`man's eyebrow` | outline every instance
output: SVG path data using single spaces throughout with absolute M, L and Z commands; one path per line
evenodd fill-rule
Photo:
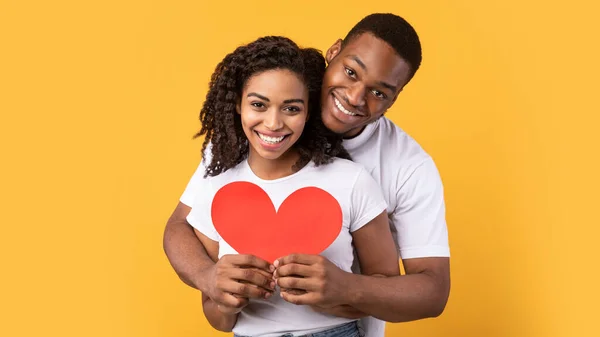
M 350 58 L 356 62 L 363 70 L 367 71 L 366 65 L 362 62 L 358 56 L 354 55 L 349 55 L 346 57 Z
M 397 89 L 397 87 L 388 83 L 381 81 L 377 83 L 378 84 L 385 87 L 390 90 L 394 93 L 396 93 Z
M 348 55 L 347 57 L 355 61 L 363 70 L 367 71 L 366 65 L 363 63 L 357 55 Z M 378 84 L 390 90 L 395 93 L 397 90 L 397 86 L 387 83 L 388 82 L 379 81 Z
M 268 98 L 257 93 L 252 92 L 247 94 L 247 97 L 251 97 L 252 96 L 257 97 L 268 102 L 270 102 L 270 100 Z

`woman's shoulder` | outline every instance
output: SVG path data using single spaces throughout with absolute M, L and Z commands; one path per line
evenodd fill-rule
M 247 178 L 248 173 L 247 170 L 247 165 L 245 160 L 235 166 L 224 171 L 214 176 L 207 175 L 204 179 L 207 183 L 208 182 L 214 186 L 220 186 L 232 181 L 239 180 L 243 178 Z

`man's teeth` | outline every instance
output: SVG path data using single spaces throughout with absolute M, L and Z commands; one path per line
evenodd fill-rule
M 275 144 L 281 142 L 285 137 L 286 136 L 276 137 L 272 137 L 264 135 L 258 132 L 257 133 L 261 139 L 262 140 L 268 143 Z
M 338 100 L 338 99 L 334 97 L 334 100 L 335 104 L 339 110 L 343 112 L 344 114 L 352 116 L 357 116 L 357 114 L 351 112 L 344 108 Z

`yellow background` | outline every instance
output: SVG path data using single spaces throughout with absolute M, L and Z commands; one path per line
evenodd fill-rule
M 365 14 L 377 11 L 392 11 L 405 17 L 418 29 L 424 48 L 424 65 L 389 114 L 434 156 L 445 182 L 452 255 L 452 292 L 446 312 L 438 319 L 388 326 L 387 336 L 598 336 L 598 304 L 599 190 L 599 97 L 598 5 L 591 1 L 302 1 L 4 1 L 0 2 L 1 217 L 0 254 L 0 336 L 218 336 L 201 316 L 200 295 L 180 282 L 166 260 L 161 243 L 164 225 L 199 160 L 200 141 L 190 139 L 198 127 L 197 117 L 213 67 L 232 48 L 264 34 L 284 34 L 305 45 L 326 49 Z

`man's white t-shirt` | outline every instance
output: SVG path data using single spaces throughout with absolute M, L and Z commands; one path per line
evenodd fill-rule
M 385 198 L 391 227 L 400 255 L 402 259 L 433 257 L 450 257 L 446 219 L 443 185 L 437 168 L 433 160 L 416 141 L 387 118 L 383 117 L 368 125 L 361 134 L 343 143 L 355 162 L 364 166 L 379 185 Z M 197 193 L 202 190 L 197 188 L 205 172 L 205 167 L 201 164 L 191 179 L 179 201 L 191 207 Z M 361 320 L 367 337 L 384 337 L 385 322 L 369 317 Z
M 361 165 L 347 160 L 337 158 L 327 165 L 316 166 L 311 162 L 301 170 L 283 178 L 272 180 L 264 180 L 255 175 L 246 160 L 235 167 L 217 176 L 201 179 L 196 187 L 199 189 L 187 219 L 192 226 L 209 238 L 219 243 L 219 259 L 224 255 L 239 253 L 220 234 L 215 227 L 211 213 L 215 194 L 224 187 L 234 182 L 249 182 L 259 187 L 267 194 L 276 210 L 294 192 L 307 187 L 315 187 L 328 193 L 339 204 L 342 216 L 341 230 L 333 242 L 320 255 L 326 258 L 342 270 L 350 272 L 354 261 L 354 251 L 351 233 L 363 227 L 380 214 L 386 210 L 387 206 L 378 184 Z M 329 329 L 352 320 L 336 317 L 315 312 L 310 307 L 295 305 L 284 301 L 277 291 L 268 300 L 251 300 L 240 314 L 233 330 L 236 334 L 244 336 L 280 336 L 288 333 L 299 336 Z M 236 205 L 232 204 L 225 212 L 236 212 Z M 255 228 L 259 233 L 263 228 Z

